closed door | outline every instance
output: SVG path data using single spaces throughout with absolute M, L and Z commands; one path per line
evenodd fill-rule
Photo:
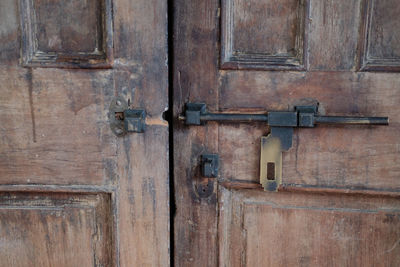
M 400 102 L 400 4 L 394 0 L 320 0 L 254 0 L 248 1 L 176 0 L 174 7 L 174 147 L 174 163 L 176 211 L 174 223 L 174 258 L 177 266 L 400 266 L 400 126 L 399 122 Z M 237 113 L 264 114 L 268 111 L 294 111 L 294 106 L 318 106 L 318 116 L 352 116 L 389 117 L 389 126 L 351 125 L 319 125 L 313 128 L 294 128 L 291 147 L 282 152 L 281 180 L 276 185 L 277 192 L 264 191 L 259 179 L 274 180 L 280 170 L 276 168 L 270 174 L 268 163 L 261 160 L 261 152 L 268 153 L 262 143 L 271 130 L 266 122 L 206 122 L 198 126 L 188 125 L 176 118 L 185 116 L 186 103 L 205 103 L 209 113 Z M 216 178 L 205 177 L 202 162 L 204 154 L 219 154 L 219 170 Z
M 74 0 L 70 1 L 52 0 L 1 0 L 0 5 L 0 266 L 166 266 L 169 262 L 168 133 L 168 125 L 161 117 L 167 106 L 166 26 L 167 10 L 165 1 L 141 0 Z M 123 106 L 127 107 L 129 100 L 131 109 L 146 109 L 146 130 L 141 133 L 123 133 L 123 128 L 110 128 L 110 120 L 121 126 Z

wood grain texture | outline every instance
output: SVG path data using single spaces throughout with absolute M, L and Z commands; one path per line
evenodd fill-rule
M 210 112 L 263 112 L 271 110 L 288 110 L 297 105 L 319 100 L 321 114 L 356 116 L 388 116 L 391 124 L 387 127 L 322 127 L 295 130 L 292 148 L 283 158 L 283 185 L 280 192 L 273 194 L 263 192 L 259 185 L 259 156 L 260 137 L 270 130 L 263 124 L 208 123 L 199 127 L 187 127 L 177 121 L 174 130 L 174 147 L 175 185 L 177 209 L 175 220 L 175 260 L 178 266 L 322 266 L 331 264 L 335 266 L 399 266 L 398 250 L 400 153 L 399 124 L 399 77 L 393 68 L 384 72 L 359 72 L 360 48 L 365 2 L 338 0 L 311 1 L 305 23 L 308 28 L 305 63 L 307 67 L 304 71 L 273 71 L 234 66 L 224 67 L 227 35 L 220 37 L 219 28 L 223 31 L 235 20 L 227 15 L 226 3 L 237 3 L 233 9 L 242 20 L 236 26 L 243 27 L 236 44 L 243 50 L 261 51 L 267 49 L 257 39 L 270 38 L 262 34 L 272 29 L 265 27 L 260 10 L 268 10 L 264 3 L 276 3 L 274 15 L 278 13 L 278 1 L 222 1 L 221 6 L 213 2 L 176 0 L 174 7 L 174 116 L 178 117 L 186 102 L 205 102 Z M 199 155 L 206 153 L 219 153 L 220 163 L 218 181 L 210 181 L 199 176 Z M 270 47 L 280 47 L 289 42 L 283 33 Z M 198 189 L 213 186 L 214 194 L 203 194 Z M 396 38 L 387 44 L 397 49 Z M 281 10 L 293 10 L 293 6 L 289 4 Z M 277 27 L 286 28 L 283 18 L 280 23 Z M 387 10 L 389 1 L 381 1 Z M 269 228 L 268 223 L 273 223 L 274 228 Z M 235 44 L 232 38 L 228 43 Z
M 219 226 L 220 240 L 220 266 L 375 266 L 397 266 L 400 261 L 399 253 L 400 219 L 399 198 L 385 198 L 331 195 L 288 193 L 268 193 L 251 190 L 236 191 L 222 190 L 220 198 L 220 222 Z
M 249 181 L 248 177 L 259 177 L 260 153 L 261 146 L 260 143 L 261 136 L 266 136 L 268 130 L 264 123 L 250 124 L 246 124 L 236 125 L 227 123 L 227 124 L 220 125 L 219 134 L 219 142 L 220 140 L 219 150 L 221 166 L 221 170 L 220 175 L 225 179 L 231 181 Z M 252 180 L 250 181 L 259 182 L 259 180 Z M 243 155 L 247 155 L 244 158 Z
M 78 219 L 92 218 L 83 211 L 72 212 L 64 217 L 46 214 L 42 215 L 40 210 L 27 213 L 20 211 L 3 213 L 4 223 L 18 225 L 20 232 L 36 232 L 21 241 L 21 247 L 30 253 L 20 257 L 13 266 L 28 266 L 34 259 L 38 266 L 169 266 L 169 200 L 168 155 L 168 125 L 161 116 L 167 108 L 168 96 L 167 35 L 167 1 L 145 0 L 113 0 L 113 40 L 113 66 L 109 69 L 99 69 L 99 64 L 90 69 L 84 63 L 59 69 L 57 64 L 45 68 L 20 65 L 20 45 L 23 35 L 18 16 L 27 1 L 6 1 L 1 2 L 1 8 L 7 8 L 7 18 L 1 17 L 0 34 L 0 193 L 4 191 L 33 195 L 30 205 L 35 205 L 35 197 L 45 193 L 50 200 L 64 193 L 68 196 L 109 195 L 109 213 L 97 215 L 107 219 L 113 227 L 112 238 L 95 240 L 102 246 L 108 246 L 109 239 L 115 244 L 113 250 L 102 251 L 93 256 L 94 243 L 88 243 L 89 232 L 94 229 L 93 223 L 79 224 Z M 91 8 L 84 10 L 74 8 L 86 3 L 95 5 L 112 1 L 74 1 L 62 7 L 69 10 L 66 20 L 79 17 L 70 23 L 75 27 L 78 19 L 85 24 L 76 35 L 62 18 L 46 14 L 62 2 L 35 0 L 37 10 L 43 8 L 40 20 L 49 27 L 48 21 L 52 21 L 51 30 L 63 32 L 66 46 L 54 47 L 55 43 L 43 43 L 41 49 L 64 51 L 89 51 L 96 37 L 89 35 L 87 44 L 78 45 L 83 38 L 81 34 L 93 26 L 104 14 L 93 14 Z M 148 119 L 145 134 L 134 134 L 119 138 L 113 135 L 108 124 L 108 107 L 116 94 L 131 100 L 132 106 L 146 109 Z M 12 241 L 3 244 L 9 253 L 1 254 L 0 264 L 14 260 L 16 254 L 12 254 Z M 45 225 L 51 223 L 55 226 L 49 228 L 49 237 L 56 243 L 52 249 L 45 247 L 51 244 L 46 238 Z M 58 225 L 78 226 L 67 232 L 56 232 Z M 97 20 L 79 16 L 83 14 L 95 15 Z M 95 263 L 95 257 L 113 260 Z M 38 243 L 29 248 L 31 239 L 35 239 Z M 50 37 L 43 32 L 42 41 Z M 31 221 L 33 225 L 28 225 L 24 220 Z M 33 251 L 38 251 L 38 255 L 32 255 Z M 73 259 L 70 254 L 77 254 Z
M 154 122 L 146 126 L 146 132 L 142 134 L 133 134 L 117 139 L 119 186 L 117 201 L 119 233 L 119 260 L 120 266 L 170 266 L 169 206 L 168 138 L 168 124 L 163 120 L 162 115 L 167 108 L 168 102 L 168 66 L 166 62 L 167 56 L 167 2 L 155 0 L 120 0 L 114 2 L 114 64 L 115 94 L 130 98 L 133 107 L 140 107 L 146 110 L 147 118 Z
M 201 154 L 217 152 L 218 130 L 215 124 L 210 124 L 205 127 L 187 128 L 175 119 L 174 124 L 174 181 L 176 208 L 176 212 L 174 220 L 174 262 L 176 266 L 216 266 L 218 261 L 217 254 L 217 211 L 216 207 L 217 191 L 214 179 L 205 179 L 200 176 L 199 162 Z M 213 108 L 217 108 L 218 64 L 218 44 L 214 41 L 218 38 L 219 32 L 217 25 L 218 17 L 218 1 L 205 0 L 196 0 L 194 1 L 175 1 L 174 6 L 174 105 L 174 118 L 177 118 L 186 101 L 204 101 Z
M 11 63 L 19 60 L 20 52 L 19 48 L 20 46 L 19 33 L 18 29 L 19 25 L 18 20 L 18 6 L 14 0 L 4 0 L 0 2 L 0 65 Z
M 309 40 L 309 62 L 310 70 L 332 71 L 335 70 L 341 71 L 346 70 L 355 70 L 357 66 L 357 54 L 360 24 L 362 23 L 361 14 L 361 0 L 339 0 L 335 1 L 325 0 L 323 1 L 313 1 L 310 11 Z
M 248 1 L 222 0 L 221 21 L 222 25 L 221 50 L 221 68 L 226 69 L 250 69 L 279 70 L 286 69 L 301 70 L 305 68 L 305 64 L 304 60 L 306 56 L 308 12 L 309 2 L 305 1 L 290 0 L 284 1 L 266 0 Z
M 1 183 L 12 184 L 98 184 L 113 183 L 117 177 L 116 168 L 116 142 L 115 137 L 109 129 L 107 121 L 107 109 L 113 93 L 112 72 L 67 72 L 51 69 L 30 70 L 18 68 L 7 68 L 3 67 L 0 76 L 2 97 L 0 101 L 1 134 L 2 144 L 1 148 L 0 179 Z
M 112 63 L 113 34 L 112 24 L 112 2 L 109 0 L 70 1 L 66 3 L 62 1 L 36 0 L 20 0 L 20 8 L 22 55 L 22 61 L 25 66 L 55 67 L 68 68 L 106 68 L 110 67 Z
M 10 192 L 0 194 L 0 243 L 1 247 L 0 254 L 1 261 L 0 266 L 75 266 L 79 265 L 92 266 L 115 266 L 114 258 L 115 245 L 112 232 L 113 230 L 110 194 L 80 194 L 50 193 L 28 193 Z
M 360 45 L 361 49 L 361 70 L 370 71 L 400 71 L 400 34 L 398 30 L 400 26 L 400 19 L 398 15 L 400 11 L 400 8 L 398 2 L 394 0 L 377 1 L 373 0 L 365 0 L 363 8 L 363 16 Z
M 36 0 L 32 2 L 33 15 L 36 17 L 31 19 L 37 23 L 37 50 L 45 52 L 87 52 L 92 52 L 96 49 L 101 48 L 102 30 L 102 23 L 103 9 L 102 7 L 103 1 L 92 0 L 83 2 L 74 0 L 64 4 L 60 1 Z

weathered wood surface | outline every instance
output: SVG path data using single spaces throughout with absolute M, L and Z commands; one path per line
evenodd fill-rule
M 398 19 L 398 15 L 400 11 L 400 7 L 396 1 L 397 0 L 386 0 L 382 1 L 366 0 L 365 4 L 363 7 L 363 23 L 361 32 L 363 37 L 360 40 L 361 55 L 360 62 L 360 68 L 364 70 L 381 71 L 400 71 L 400 64 L 399 60 L 400 56 L 400 48 L 398 44 L 400 36 L 398 29 L 400 25 L 400 21 Z
M 308 0 L 288 0 L 282 1 L 261 0 L 247 1 L 223 0 L 221 3 L 221 67 L 224 69 L 249 69 L 272 70 L 297 70 L 304 69 L 306 66 L 304 51 L 307 51 L 307 37 L 308 33 L 306 16 L 308 16 Z M 249 31 L 250 28 L 254 29 Z
M 2 143 L 1 149 L 0 178 L 2 183 L 15 184 L 99 184 L 112 183 L 117 179 L 116 166 L 116 138 L 108 128 L 107 119 L 108 106 L 113 96 L 113 88 L 112 73 L 108 71 L 104 72 L 92 71 L 87 72 L 75 71 L 64 71 L 53 69 L 41 69 L 9 68 L 2 65 L 0 75 L 2 96 L 0 100 L 1 133 Z
M 23 11 L 16 1 L 4 0 L 0 4 L 0 190 L 33 197 L 25 203 L 26 209 L 3 208 L 1 212 L 2 229 L 15 226 L 10 233 L 0 232 L 10 241 L 14 235 L 14 242 L 2 242 L 3 252 L 0 256 L 0 266 L 62 266 L 165 266 L 169 265 L 168 125 L 161 117 L 167 107 L 168 73 L 166 32 L 167 26 L 167 7 L 165 1 L 147 0 L 113 0 L 113 65 L 111 69 L 103 70 L 92 64 L 90 70 L 79 68 L 88 66 L 79 62 L 79 57 L 75 66 L 56 64 L 46 68 L 22 68 L 20 15 Z M 101 24 L 104 10 L 96 8 L 95 1 L 87 1 L 89 8 L 76 10 L 72 7 L 85 2 L 73 1 L 64 16 L 56 25 L 44 25 L 57 19 L 53 16 L 46 17 L 46 13 L 59 5 L 62 1 L 33 0 L 34 5 L 42 10 L 38 19 L 42 22 L 41 49 L 65 53 L 88 52 L 96 41 L 95 33 L 83 45 L 82 37 L 90 29 Z M 90 218 L 84 223 L 85 212 L 75 211 L 65 217 L 47 213 L 36 206 L 64 193 L 67 202 L 76 195 L 84 198 L 88 194 L 96 196 L 108 196 L 107 213 L 96 215 L 104 219 L 103 226 L 112 229 L 112 233 L 103 236 L 97 243 L 108 250 L 94 253 L 94 243 L 89 243 L 94 225 Z M 148 116 L 146 134 L 133 134 L 120 138 L 113 135 L 108 125 L 108 107 L 115 94 L 130 98 L 133 106 L 146 109 Z M 32 252 L 20 257 L 10 265 L 16 253 L 29 246 Z M 70 230 L 64 232 L 57 227 L 65 224 Z M 77 19 L 85 25 L 76 28 Z M 102 262 L 94 262 L 96 257 L 103 258 Z M 81 17 L 83 13 L 94 17 Z M 59 244 L 51 247 L 50 241 Z M 30 235 L 21 236 L 24 231 Z M 47 240 L 45 229 L 49 231 Z
M 109 194 L 97 194 L 41 193 L 37 192 L 31 193 L 10 192 L 0 194 L 0 238 L 1 242 L 0 259 L 0 266 L 4 267 L 13 266 L 77 266 L 81 265 L 88 266 L 114 266 L 115 249 L 112 231 L 111 199 Z
M 176 208 L 174 223 L 174 261 L 176 266 L 216 266 L 218 261 L 216 244 L 217 240 L 217 221 L 216 196 L 217 188 L 213 180 L 201 179 L 198 162 L 202 153 L 217 151 L 218 131 L 214 124 L 204 127 L 188 129 L 175 119 L 174 124 L 174 181 Z M 219 56 L 216 52 L 218 47 L 215 39 L 218 29 L 216 25 L 218 17 L 218 1 L 175 1 L 174 10 L 174 119 L 182 111 L 184 103 L 188 101 L 200 100 L 205 102 L 213 108 L 217 108 L 217 85 L 218 67 L 216 63 Z
M 377 199 L 376 209 L 390 196 L 395 198 L 390 209 L 397 214 L 399 205 L 397 198 L 400 193 L 400 154 L 399 93 L 400 75 L 397 71 L 400 58 L 397 54 L 400 44 L 397 25 L 399 18 L 392 15 L 399 6 L 392 1 L 359 0 L 349 1 L 305 1 L 309 11 L 304 14 L 305 30 L 305 71 L 269 71 L 289 68 L 278 54 L 293 46 L 295 30 L 281 32 L 293 23 L 279 16 L 265 27 L 259 25 L 279 14 L 293 13 L 293 2 L 267 0 L 240 2 L 232 0 L 223 0 L 221 6 L 213 1 L 190 1 L 176 0 L 174 10 L 174 113 L 176 117 L 181 113 L 185 102 L 205 102 L 211 111 L 250 111 L 287 110 L 295 104 L 317 99 L 321 105 L 321 112 L 329 115 L 388 116 L 391 124 L 386 127 L 345 126 L 295 130 L 293 148 L 283 158 L 283 185 L 284 196 L 263 193 L 258 185 L 260 138 L 270 130 L 262 123 L 250 124 L 209 123 L 200 127 L 187 127 L 177 121 L 174 132 L 175 188 L 177 208 L 175 223 L 175 259 L 178 266 L 223 266 L 232 257 L 237 265 L 258 266 L 257 262 L 273 244 L 256 237 L 259 247 L 249 239 L 243 253 L 248 253 L 245 259 L 239 260 L 238 243 L 222 241 L 229 237 L 241 239 L 241 234 L 227 228 L 214 228 L 222 223 L 218 218 L 224 217 L 224 225 L 235 224 L 234 218 L 225 209 L 233 199 L 237 199 L 235 209 L 247 198 L 262 202 L 264 198 L 288 198 L 293 194 L 293 203 L 304 201 L 317 201 L 313 194 L 322 192 L 330 193 L 319 197 L 325 209 L 339 205 L 344 194 L 357 203 L 361 216 L 359 222 L 353 214 L 342 213 L 328 217 L 332 224 L 341 218 L 346 221 L 345 227 L 359 226 L 360 233 L 343 232 L 349 239 L 340 243 L 329 239 L 329 229 L 322 226 L 324 216 L 305 209 L 289 221 L 289 216 L 274 217 L 274 221 L 299 230 L 306 228 L 308 216 L 320 222 L 318 227 L 328 233 L 308 236 L 307 245 L 311 250 L 311 243 L 324 241 L 338 247 L 331 251 L 313 251 L 307 263 L 312 266 L 320 266 L 321 261 L 340 253 L 343 265 L 398 265 L 400 261 L 394 254 L 389 254 L 387 260 L 380 261 L 383 256 L 374 256 L 372 243 L 376 241 L 382 249 L 390 250 L 398 239 L 398 223 L 386 224 L 381 222 L 381 214 L 368 216 L 368 206 Z M 206 152 L 220 154 L 220 174 L 216 182 L 199 177 L 199 155 Z M 247 58 L 234 65 L 225 65 L 224 52 L 229 42 L 245 50 Z M 259 220 L 252 227 L 255 236 L 266 227 L 264 223 L 274 216 L 270 212 L 256 205 L 250 218 Z M 213 184 L 213 194 L 195 194 L 199 184 Z M 364 259 L 352 258 L 350 250 L 340 250 L 342 245 L 352 247 L 368 243 L 366 247 L 352 253 Z M 237 39 L 226 40 L 222 32 L 228 26 L 232 27 Z M 377 55 L 378 59 L 368 68 L 363 67 L 365 55 Z M 364 49 L 366 29 L 371 32 L 371 48 Z M 218 207 L 216 199 L 221 202 L 221 190 L 232 196 Z M 284 240 L 290 240 L 290 233 L 278 230 L 275 234 Z M 383 236 L 366 237 L 370 226 Z M 225 16 L 227 3 L 234 9 L 231 16 Z M 237 197 L 246 188 L 250 189 L 245 197 Z M 368 24 L 367 19 L 371 13 L 375 24 Z M 291 251 L 298 249 L 302 245 L 294 243 Z M 271 266 L 280 265 L 278 256 Z M 269 68 L 272 58 L 276 65 Z M 367 9 L 372 2 L 375 8 Z M 288 265 L 295 262 L 288 259 Z M 265 31 L 271 34 L 265 37 Z M 384 12 L 392 19 L 386 18 Z
M 21 35 L 21 50 L 22 54 L 21 61 L 26 66 L 69 68 L 107 68 L 111 67 L 113 57 L 112 0 L 89 0 L 85 1 L 73 0 L 66 3 L 62 1 L 36 0 L 21 0 L 19 3 L 19 12 Z
M 399 198 L 373 197 L 363 197 L 359 195 L 346 196 L 335 194 L 328 195 L 303 193 L 269 193 L 251 190 L 231 191 L 222 188 L 220 198 L 219 229 L 220 237 L 219 244 L 220 266 L 397 266 L 400 261 L 400 208 Z

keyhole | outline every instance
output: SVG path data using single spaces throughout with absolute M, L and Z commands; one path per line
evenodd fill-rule
M 273 162 L 268 162 L 267 165 L 267 179 L 270 180 L 275 180 L 275 163 Z

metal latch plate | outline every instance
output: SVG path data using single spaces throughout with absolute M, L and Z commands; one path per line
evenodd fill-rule
M 130 109 L 127 101 L 121 96 L 116 96 L 112 101 L 109 108 L 109 115 L 108 113 L 110 127 L 113 133 L 119 136 L 125 135 L 126 133 L 131 132 L 141 133 L 145 131 L 145 126 L 146 114 L 145 110 L 141 109 Z
M 282 182 L 282 152 L 287 151 L 291 148 L 292 142 L 293 128 L 287 127 L 271 127 L 270 135 L 261 137 L 261 146 L 260 169 L 260 182 L 266 191 L 277 191 L 279 186 Z

